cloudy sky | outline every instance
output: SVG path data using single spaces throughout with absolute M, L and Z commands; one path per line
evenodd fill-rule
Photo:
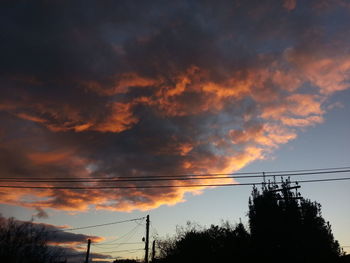
M 188 185 L 189 181 L 139 181 L 140 178 L 195 174 L 229 173 L 239 171 L 268 171 L 350 166 L 349 153 L 350 115 L 350 3 L 346 0 L 292 0 L 154 1 L 48 1 L 2 1 L 0 12 L 0 53 L 0 170 L 2 178 L 53 178 L 80 179 L 133 177 L 137 180 L 112 183 L 98 182 L 41 182 L 34 185 L 45 187 L 68 186 L 83 187 L 127 186 L 127 189 L 0 189 L 1 211 L 4 216 L 15 216 L 22 220 L 33 217 L 48 224 L 78 227 L 138 217 L 151 213 L 159 234 L 173 233 L 176 225 L 191 219 L 203 224 L 218 223 L 220 219 L 245 218 L 250 187 L 218 188 L 136 188 L 153 185 Z M 350 200 L 348 182 L 303 186 L 305 196 L 319 200 L 343 245 L 350 245 L 350 232 L 343 232 L 350 216 L 340 204 Z M 108 239 L 128 231 L 116 228 L 113 234 L 110 228 L 89 234 Z M 195 183 L 235 183 L 233 179 L 196 180 Z M 19 186 L 32 185 L 28 182 L 12 183 Z

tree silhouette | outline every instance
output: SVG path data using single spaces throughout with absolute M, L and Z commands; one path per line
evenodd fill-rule
M 48 263 L 57 262 L 60 258 L 62 251 L 57 248 L 47 246 L 48 234 L 44 227 L 36 226 L 31 222 L 24 222 L 18 221 L 13 218 L 6 219 L 0 216 L 0 261 L 6 263 Z
M 160 259 L 156 262 L 192 262 L 199 262 L 203 263 L 210 262 L 232 262 L 234 259 L 242 262 L 247 262 L 248 252 L 250 240 L 249 234 L 241 223 L 240 223 L 233 227 L 228 224 L 226 224 L 220 227 L 213 225 L 208 229 L 204 229 L 188 222 L 186 229 L 178 227 L 176 236 L 172 239 L 163 240 L 158 242 L 158 246 L 160 251 Z
M 140 261 L 133 259 L 116 259 L 116 260 L 112 262 L 114 263 L 139 263 Z
M 254 186 L 249 203 L 249 222 L 254 259 L 272 262 L 333 262 L 337 261 L 341 254 L 339 244 L 334 239 L 329 222 L 325 222 L 321 214 L 321 204 L 302 198 L 299 193 L 295 192 L 297 185 L 292 187 L 290 181 L 287 180 L 282 183 L 280 190 L 276 184 L 270 184 L 263 186 L 261 192 Z
M 159 259 L 155 261 L 161 263 L 189 262 L 193 263 L 198 262 L 204 263 L 209 262 L 267 262 L 271 263 L 278 262 L 318 263 L 347 262 L 348 258 L 339 258 L 342 254 L 338 243 L 333 236 L 330 224 L 323 219 L 321 212 L 321 205 L 304 198 L 297 192 L 298 185 L 292 186 L 289 180 L 285 180 L 280 187 L 275 184 L 265 184 L 260 191 L 254 186 L 249 202 L 249 220 L 250 234 L 245 228 L 241 222 L 234 227 L 227 224 L 220 227 L 212 225 L 208 230 L 197 225 L 188 223 L 186 228 L 178 228 L 175 237 L 158 241 Z

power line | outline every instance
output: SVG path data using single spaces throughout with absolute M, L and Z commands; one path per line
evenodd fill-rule
M 219 175 L 228 176 L 251 175 L 256 175 L 256 177 L 262 177 L 262 172 L 246 172 L 238 173 L 214 173 L 192 174 L 184 174 L 162 175 L 138 176 L 118 176 L 117 179 L 149 179 L 156 178 L 154 179 L 163 178 L 176 178 L 189 177 L 204 176 L 202 177 L 211 176 L 221 176 Z M 280 174 L 293 173 L 314 172 L 318 173 L 322 171 L 326 172 L 332 170 L 342 170 L 346 169 L 347 171 L 350 169 L 350 165 L 345 167 L 321 168 L 308 169 L 276 171 L 269 171 L 265 172 L 266 176 L 274 176 L 268 174 L 273 174 L 276 176 L 280 176 Z M 48 177 L 31 177 L 30 180 L 71 180 L 73 181 L 72 177 L 54 177 L 56 178 Z M 86 177 L 79 177 L 81 178 L 76 178 L 73 180 L 117 180 L 115 177 L 96 178 Z M 0 180 L 28 180 L 28 177 L 0 177 Z M 238 176 L 234 178 L 239 178 Z
M 124 242 L 111 244 L 112 243 L 106 244 L 93 244 L 95 247 L 105 249 L 107 248 L 103 246 L 108 246 L 113 245 L 113 251 L 109 251 L 97 252 L 98 253 L 109 253 L 107 254 L 114 253 L 118 253 L 122 252 L 127 253 L 134 253 L 140 250 L 144 250 L 140 248 L 140 249 L 137 248 L 125 250 L 114 250 L 117 249 L 123 245 L 137 244 L 141 244 L 144 242 L 126 242 L 129 240 L 135 235 L 140 224 L 137 224 L 132 230 L 125 234 L 120 238 L 118 239 L 125 238 L 128 234 L 128 236 Z
M 140 249 L 135 249 L 121 250 L 111 251 L 107 252 L 107 251 L 100 252 L 96 252 L 92 253 L 92 255 L 97 254 L 108 253 L 125 252 L 129 252 L 131 253 L 136 252 L 140 250 L 145 250 L 142 248 Z M 65 256 L 67 257 L 83 257 L 84 255 L 84 253 L 78 253 L 76 254 L 71 254 Z
M 293 176 L 316 175 L 328 174 L 341 173 L 345 173 L 350 172 L 350 168 L 346 170 L 331 170 L 310 172 L 306 172 L 286 173 L 269 172 L 275 174 L 266 174 L 264 171 L 262 175 L 231 176 L 218 176 L 212 175 L 215 177 L 205 177 L 183 178 L 171 178 L 173 177 L 165 178 L 152 178 L 154 177 L 137 179 L 138 178 L 126 179 L 97 179 L 81 180 L 78 178 L 66 180 L 48 179 L 30 179 L 24 180 L 10 179 L 6 179 L 0 178 L 0 182 L 4 182 L 27 183 L 37 183 L 41 182 L 60 183 L 73 182 L 71 183 L 100 182 L 132 182 L 155 181 L 175 181 L 198 180 L 206 180 L 229 179 L 236 179 L 259 178 L 264 177 L 289 176 Z
M 334 178 L 318 179 L 305 180 L 295 181 L 291 183 L 306 183 L 321 182 L 338 181 L 350 180 L 350 177 L 347 177 L 343 178 Z
M 4 180 L 0 179 L 0 182 L 30 182 L 28 183 L 36 182 L 34 183 L 41 182 L 61 183 L 70 182 L 82 183 L 91 182 L 130 182 L 137 181 L 135 182 L 150 181 L 174 181 L 191 180 L 195 180 L 206 179 L 204 180 L 213 179 L 226 179 L 237 178 L 262 177 L 260 176 L 239 176 L 232 177 L 234 176 L 227 176 L 223 177 L 219 176 L 221 177 L 206 177 L 184 178 L 145 178 L 139 179 L 135 178 L 131 179 L 102 179 L 80 180 L 73 179 L 69 180 Z
M 248 175 L 261 174 L 261 172 L 248 172 L 244 173 L 214 173 L 192 174 L 184 174 L 162 175 L 158 175 L 136 176 L 119 176 L 116 178 L 124 179 L 129 179 L 127 178 L 136 179 L 141 179 L 146 178 L 144 179 L 153 178 L 176 178 L 201 176 L 205 176 L 226 175 Z M 48 177 L 31 177 L 31 179 L 39 180 L 49 178 L 49 179 L 62 180 L 69 180 L 73 178 L 69 177 L 54 177 L 56 178 Z M 94 179 L 97 180 L 111 180 L 115 179 L 115 177 L 94 178 L 88 177 L 80 177 L 75 179 L 80 180 L 80 179 L 85 180 Z M 25 180 L 29 178 L 27 177 L 0 177 L 0 180 L 12 180 L 10 179 L 17 180 Z
M 116 243 L 114 243 L 114 242 L 122 239 L 131 234 L 132 236 L 135 230 L 136 233 L 136 231 L 140 225 L 139 224 L 137 225 L 129 231 L 123 235 L 113 240 L 102 242 L 96 243 L 98 244 L 92 244 L 95 245 L 104 245 L 102 246 L 107 245 L 116 245 Z M 129 239 L 128 237 L 127 241 Z
M 109 253 L 124 252 L 129 252 L 133 251 L 132 252 L 134 251 L 145 250 L 142 248 L 138 249 L 134 249 L 122 250 L 109 251 L 97 252 L 96 253 L 100 254 L 105 253 Z
M 350 167 L 331 167 L 333 168 L 327 167 L 329 168 L 318 168 L 306 169 L 290 170 L 286 170 L 272 171 L 264 172 L 269 174 L 276 173 L 291 173 L 304 172 L 321 171 L 337 170 L 350 169 Z
M 99 190 L 106 189 L 104 190 L 111 189 L 137 189 L 142 188 L 140 189 L 153 188 L 179 188 L 202 187 L 210 187 L 233 186 L 245 186 L 260 185 L 265 184 L 260 182 L 256 182 L 254 183 L 243 183 L 221 184 L 202 184 L 180 185 L 145 185 L 141 186 L 137 185 L 133 186 L 97 186 L 87 187 L 53 186 L 29 186 L 7 185 L 0 185 L 0 188 L 28 189 L 42 189 L 63 190 Z M 302 183 L 319 182 L 342 181 L 346 180 L 350 180 L 350 177 L 343 178 L 335 178 L 319 179 L 305 180 L 293 181 L 295 182 Z M 279 184 L 283 182 L 275 182 Z
M 126 241 L 130 240 L 137 232 L 138 228 L 137 228 L 128 236 L 130 237 L 127 237 Z M 115 249 L 120 247 L 125 244 L 127 244 L 127 242 L 124 243 L 114 244 L 112 244 L 116 247 L 114 247 Z M 103 244 L 106 245 L 112 245 L 110 244 Z M 99 247 L 98 243 L 97 246 L 98 247 Z M 102 247 L 104 246 L 102 245 L 101 245 Z
M 93 246 L 99 247 L 112 246 L 127 245 L 142 244 L 144 243 L 142 242 L 119 242 L 117 243 L 107 244 L 103 244 L 97 243 L 91 245 Z
M 128 222 L 136 221 L 141 220 L 146 218 L 144 217 L 140 217 L 142 218 L 138 218 L 126 220 L 120 221 L 109 223 L 94 225 L 87 226 L 83 227 L 74 228 L 58 230 L 53 231 L 51 232 L 67 231 L 78 230 L 82 229 L 93 228 L 98 227 L 111 225 L 123 223 Z

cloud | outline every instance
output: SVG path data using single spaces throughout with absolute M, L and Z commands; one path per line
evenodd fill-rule
M 256 160 L 268 158 L 273 150 L 297 138 L 298 131 L 323 122 L 329 98 L 335 93 L 349 88 L 350 58 L 348 54 L 349 38 L 349 14 L 344 1 L 266 1 L 224 1 L 216 3 L 185 0 L 172 2 L 157 1 L 136 4 L 131 1 L 79 1 L 39 2 L 26 4 L 5 2 L 2 12 L 2 30 L 7 39 L 0 43 L 3 56 L 0 66 L 2 74 L 0 81 L 0 169 L 2 177 L 95 178 L 111 178 L 203 173 L 227 173 L 236 171 Z M 113 189 L 107 190 L 66 190 L 0 189 L 1 203 L 24 206 L 79 211 L 91 209 L 105 209 L 122 211 L 147 210 L 164 204 L 173 205 L 184 200 L 185 192 L 200 193 L 206 188 Z M 230 183 L 232 179 L 203 180 L 193 181 L 120 182 L 117 186 L 183 185 L 193 183 Z M 110 183 L 60 183 L 61 186 L 114 186 Z M 57 182 L 40 182 L 38 186 L 58 186 Z
M 63 247 L 65 248 L 60 248 L 60 252 L 62 253 L 61 259 L 63 260 L 67 259 L 67 262 L 75 263 L 79 263 L 84 261 L 86 257 L 86 252 L 77 251 L 77 250 L 67 247 Z M 89 258 L 94 260 L 95 261 L 103 263 L 112 262 L 111 259 L 113 258 L 112 256 L 96 253 L 90 253 L 90 257 Z M 57 246 L 51 246 L 53 247 L 48 247 L 53 251 L 57 250 Z
M 47 240 L 48 244 L 53 245 L 76 245 L 87 242 L 87 239 L 91 239 L 93 243 L 94 242 L 98 242 L 104 240 L 104 238 L 96 236 L 91 236 L 83 234 L 78 234 L 71 232 L 65 231 L 66 226 L 58 226 L 50 224 L 32 222 L 28 222 L 14 219 L 15 224 L 28 224 L 32 226 L 35 231 L 44 232 L 47 236 Z M 8 220 L 7 218 L 1 217 L 1 221 L 6 223 Z
M 296 2 L 298 1 L 294 0 L 284 0 L 284 4 L 283 5 L 287 10 L 291 10 L 295 9 L 296 5 Z
M 34 208 L 36 209 L 36 213 L 32 216 L 34 217 L 46 219 L 50 216 L 41 208 L 39 207 Z

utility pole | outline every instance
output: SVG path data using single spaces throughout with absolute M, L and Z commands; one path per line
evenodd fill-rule
M 146 220 L 146 232 L 145 247 L 145 263 L 148 263 L 148 259 L 149 247 L 149 226 L 150 224 L 149 215 L 147 215 Z
M 266 187 L 266 183 L 265 172 L 263 172 L 263 190 L 267 189 L 264 187 Z
M 297 181 L 295 186 L 284 187 L 280 188 L 279 189 L 277 185 L 275 185 L 276 187 L 275 189 L 271 189 L 270 186 L 268 191 L 272 193 L 276 193 L 290 190 L 295 189 L 295 196 L 293 196 L 293 194 L 290 196 L 286 196 L 282 197 L 279 195 L 277 196 L 277 200 L 287 200 L 285 199 L 294 200 L 301 200 L 302 198 L 298 192 L 298 189 L 302 186 L 300 186 Z M 290 182 L 289 178 L 288 180 L 287 178 L 286 182 Z M 283 182 L 283 179 L 282 180 Z M 264 186 L 264 183 L 263 184 Z
M 88 242 L 86 256 L 85 263 L 88 263 L 89 259 L 90 248 L 91 240 L 92 239 L 88 239 Z
M 153 240 L 152 247 L 152 263 L 154 262 L 155 254 L 155 240 Z

